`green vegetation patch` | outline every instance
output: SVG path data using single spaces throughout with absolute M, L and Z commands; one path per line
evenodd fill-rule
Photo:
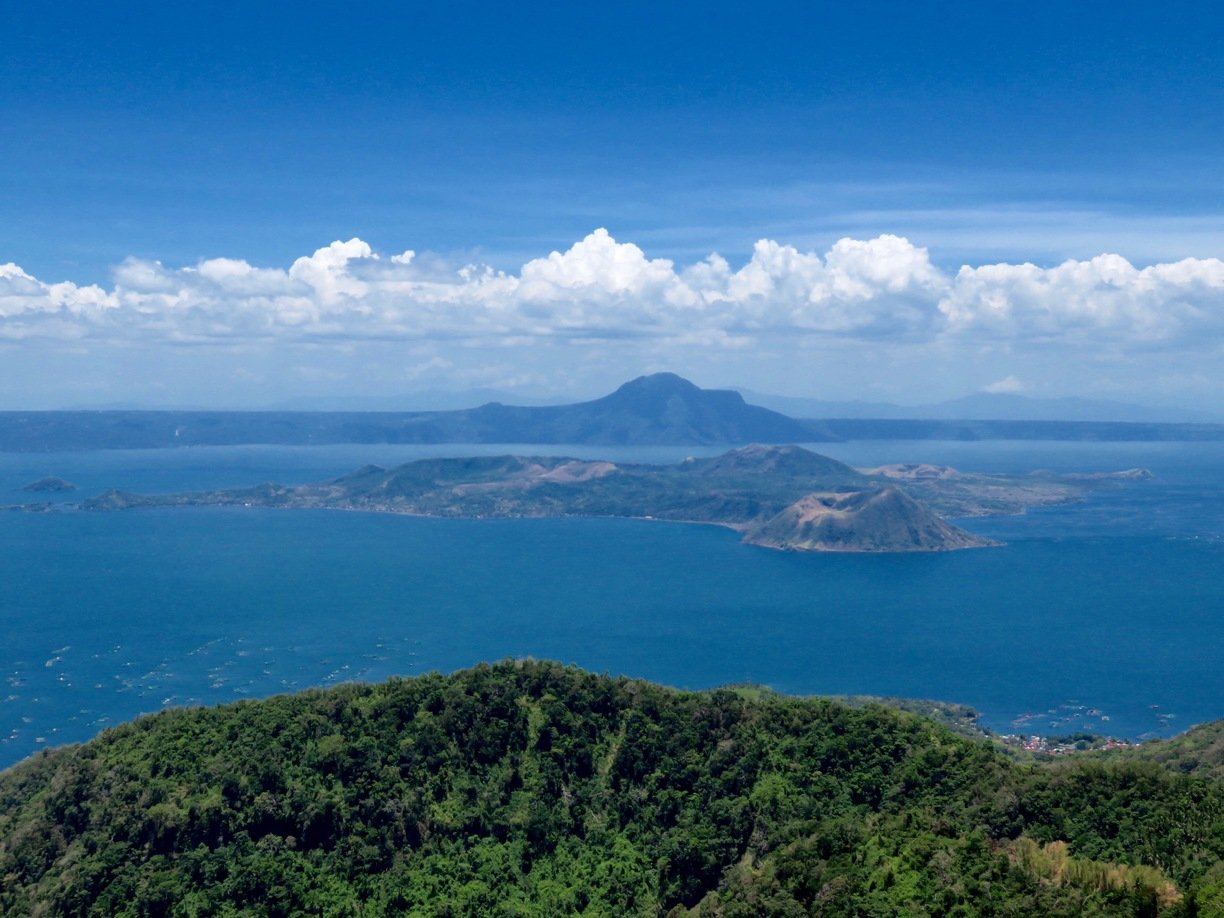
M 1194 727 L 1171 739 L 1150 742 L 1108 754 L 1115 758 L 1124 758 L 1155 762 L 1170 770 L 1224 780 L 1224 721 L 1217 721 Z
M 1207 914 L 1224 896 L 1224 791 L 1218 783 L 1145 763 L 1087 761 L 1040 767 L 1015 763 L 988 744 L 958 736 L 933 721 L 873 704 L 859 706 L 750 691 L 680 692 L 549 663 L 486 664 L 461 673 L 341 687 L 216 708 L 166 711 L 107 732 L 88 744 L 42 754 L 0 775 L 0 913 L 7 915 L 701 915 L 1048 915 Z

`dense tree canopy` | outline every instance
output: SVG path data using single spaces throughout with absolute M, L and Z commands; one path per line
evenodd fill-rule
M 1054 766 L 1021 765 L 986 744 L 957 736 L 929 720 L 886 708 L 723 690 L 693 694 L 533 661 L 482 666 L 464 672 L 334 688 L 211 709 L 171 710 L 109 731 L 88 744 L 42 754 L 0 775 L 0 913 L 18 915 L 692 915 L 1083 915 L 1212 914 L 1224 905 L 1224 790 L 1216 781 L 1129 761 L 1080 761 Z

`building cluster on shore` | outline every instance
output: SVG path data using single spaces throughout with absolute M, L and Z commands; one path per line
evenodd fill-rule
M 1039 755 L 1058 756 L 1081 752 L 1129 748 L 1139 744 L 1116 738 L 1084 733 L 1067 736 L 1052 737 L 1037 735 L 1013 734 L 1002 735 L 1000 739 L 1005 745 Z

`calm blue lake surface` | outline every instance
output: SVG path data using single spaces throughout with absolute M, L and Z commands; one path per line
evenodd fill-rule
M 1008 542 L 1004 548 L 933 555 L 786 554 L 741 545 L 733 532 L 715 527 L 620 520 L 447 521 L 340 512 L 205 508 L 114 513 L 0 513 L 0 768 L 46 746 L 86 739 L 111 724 L 170 705 L 209 704 L 343 681 L 466 667 L 482 660 L 534 655 L 693 689 L 749 680 L 792 693 L 895 695 L 959 701 L 981 709 L 986 724 L 999 731 L 1058 733 L 1085 728 L 1127 737 L 1167 735 L 1224 714 L 1224 444 L 941 443 L 925 442 L 822 444 L 813 448 L 856 465 L 927 460 L 982 471 L 1092 470 L 1148 466 L 1158 478 L 1094 493 L 1085 503 L 1013 517 L 967 521 L 966 527 Z M 29 500 L 16 489 L 34 479 L 57 474 L 80 485 L 72 500 L 115 486 L 145 492 L 327 479 L 370 461 L 388 465 L 423 456 L 526 451 L 663 463 L 721 450 L 524 447 L 239 447 L 0 456 L 0 503 Z

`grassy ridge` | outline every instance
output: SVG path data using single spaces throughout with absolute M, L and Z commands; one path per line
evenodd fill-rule
M 1216 782 L 1134 762 L 1088 762 L 1028 767 L 920 717 L 877 706 L 729 691 L 686 693 L 546 663 L 505 663 L 457 673 L 334 688 L 209 709 L 167 711 L 109 731 L 89 743 L 40 755 L 0 775 L 0 914 L 105 915 L 741 915 L 1208 914 L 1224 901 L 1224 789 Z

